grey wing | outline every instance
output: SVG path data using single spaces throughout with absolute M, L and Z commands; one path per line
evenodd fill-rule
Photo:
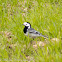
M 35 36 L 41 36 L 41 34 L 37 31 L 32 28 L 31 28 L 28 30 L 29 34 L 29 35 L 37 37 Z
M 45 36 L 40 33 L 32 28 L 31 27 L 28 31 L 30 36 L 35 37 L 39 37 L 40 36 L 45 38 L 49 38 Z

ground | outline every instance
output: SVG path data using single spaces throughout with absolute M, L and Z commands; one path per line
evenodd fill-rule
M 62 1 L 60 0 L 42 0 L 44 1 L 40 0 L 22 0 L 24 1 L 18 0 L 0 0 L 0 61 L 2 62 L 6 61 L 4 62 L 8 61 L 7 62 L 9 61 L 14 62 L 16 61 L 17 62 L 62 62 Z M 48 39 L 46 39 L 42 37 L 36 38 L 33 40 L 33 39 L 28 37 L 24 35 L 23 30 L 24 26 L 22 24 L 25 22 L 30 22 L 32 26 L 32 28 L 33 28 L 41 33 L 46 36 L 48 36 Z

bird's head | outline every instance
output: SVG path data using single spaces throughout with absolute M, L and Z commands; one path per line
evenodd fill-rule
M 28 28 L 31 28 L 31 24 L 28 22 L 24 22 L 23 25 Z

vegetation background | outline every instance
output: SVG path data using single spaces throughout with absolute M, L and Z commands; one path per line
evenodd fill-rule
M 9 61 L 14 62 L 62 62 L 62 0 L 0 0 L 0 61 L 3 62 L 11 62 Z M 23 32 L 23 30 L 24 26 L 22 24 L 25 22 L 30 22 L 33 28 L 38 31 L 44 35 L 48 36 L 49 37 L 49 39 L 40 38 L 37 39 L 37 38 L 33 40 L 28 37 L 25 36 Z M 50 38 L 52 38 L 51 40 Z

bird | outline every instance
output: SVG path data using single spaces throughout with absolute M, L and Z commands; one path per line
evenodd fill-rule
M 43 34 L 39 32 L 32 28 L 31 29 L 31 24 L 28 22 L 24 22 L 23 25 L 25 26 L 23 30 L 24 34 L 27 36 L 35 38 L 38 37 L 40 37 L 49 38 L 47 37 L 43 35 L 41 35 Z

